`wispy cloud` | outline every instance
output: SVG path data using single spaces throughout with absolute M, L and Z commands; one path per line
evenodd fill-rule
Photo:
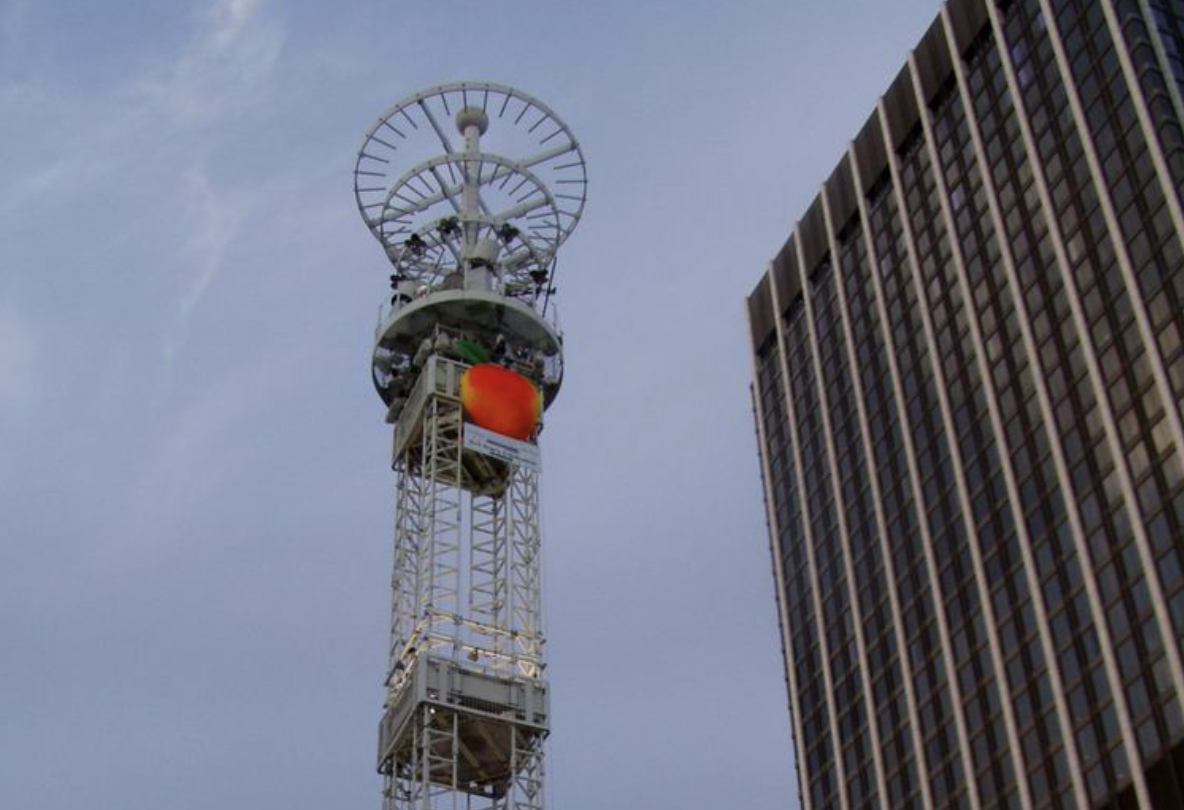
M 261 0 L 222 0 L 203 12 L 197 32 L 188 49 L 173 62 L 135 85 L 132 89 L 152 109 L 169 117 L 176 124 L 191 124 L 221 117 L 248 104 L 263 82 L 271 73 L 282 52 L 284 37 L 281 26 L 263 12 Z
M 191 46 L 174 62 L 132 89 L 154 113 L 165 117 L 173 128 L 188 128 L 225 117 L 257 100 L 281 53 L 284 38 L 280 25 L 264 14 L 262 0 L 222 0 L 205 10 Z M 184 204 L 183 219 L 187 224 L 188 235 L 182 251 L 189 264 L 172 321 L 165 331 L 161 351 L 167 368 L 171 367 L 179 346 L 185 341 L 192 314 L 221 271 L 225 255 L 253 206 L 247 194 L 216 188 L 204 166 L 197 162 L 183 171 Z
M 262 0 L 219 0 L 196 16 L 189 43 L 169 60 L 143 68 L 119 83 L 106 86 L 39 86 L 36 80 L 13 84 L 0 82 L 0 118 L 20 121 L 35 117 L 42 139 L 36 144 L 48 159 L 28 158 L 24 164 L 0 166 L 0 213 L 66 192 L 76 196 L 89 185 L 110 178 L 133 164 L 143 169 L 145 162 L 175 166 L 176 156 L 200 154 L 210 138 L 199 130 L 258 104 L 281 55 L 285 38 L 282 23 L 267 13 Z M 19 23 L 21 2 L 0 6 L 0 37 Z
M 173 189 L 168 217 L 160 207 L 133 200 L 126 205 L 137 210 L 119 226 L 129 233 L 151 229 L 161 235 L 176 231 L 180 249 L 172 253 L 180 273 L 174 310 L 163 329 L 160 350 L 167 367 L 184 341 L 191 316 L 223 267 L 223 260 L 251 206 L 249 194 L 219 186 L 209 165 L 233 118 L 264 104 L 285 40 L 284 27 L 261 0 L 218 0 L 196 13 L 188 43 L 156 65 L 138 66 L 135 74 L 105 87 L 49 85 L 37 79 L 0 85 L 0 120 L 26 121 L 26 129 L 9 146 L 20 149 L 26 160 L 0 165 L 0 216 L 33 207 L 83 199 L 104 200 L 127 195 L 129 189 Z M 0 35 L 18 23 L 23 0 L 0 6 Z
M 164 335 L 161 349 L 167 369 L 171 367 L 178 349 L 185 340 L 192 314 L 223 268 L 226 251 L 239 233 L 253 206 L 251 200 L 242 193 L 220 191 L 213 186 L 206 172 L 195 166 L 184 173 L 184 209 L 181 214 L 190 232 L 182 251 L 186 260 L 186 274 L 173 317 Z

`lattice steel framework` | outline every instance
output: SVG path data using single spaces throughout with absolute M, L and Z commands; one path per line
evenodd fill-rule
M 393 467 L 397 477 L 389 659 L 377 765 L 383 777 L 383 810 L 541 810 L 544 806 L 544 742 L 550 731 L 542 617 L 537 432 L 524 442 L 495 437 L 511 454 L 467 440 L 475 430 L 462 403 L 461 380 L 475 363 L 494 363 L 529 379 L 549 406 L 562 381 L 562 341 L 550 303 L 556 251 L 580 220 L 587 182 L 581 149 L 570 131 L 547 106 L 520 91 L 494 84 L 465 82 L 441 86 L 409 97 L 386 112 L 368 132 L 355 167 L 355 191 L 362 216 L 393 266 L 391 303 L 381 311 L 371 372 L 394 429 Z M 463 143 L 455 148 L 445 124 L 453 121 Z M 483 150 L 485 135 L 498 153 Z
M 437 392 L 425 406 L 421 435 L 416 445 L 407 447 L 394 461 L 398 476 L 388 685 L 393 693 L 401 687 L 415 656 L 434 650 L 449 656 L 456 654 L 490 672 L 540 679 L 543 667 L 538 473 L 519 466 L 505 471 L 504 489 L 492 494 L 466 491 L 461 438 L 462 412 L 459 400 Z

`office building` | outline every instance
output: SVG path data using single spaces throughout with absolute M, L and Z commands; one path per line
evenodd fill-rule
M 944 6 L 747 300 L 753 347 L 754 399 L 803 808 L 1184 808 L 1184 210 L 1184 0 L 953 0 Z

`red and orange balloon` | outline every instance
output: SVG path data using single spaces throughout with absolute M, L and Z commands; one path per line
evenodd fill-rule
M 471 422 L 483 428 L 519 440 L 529 440 L 542 415 L 542 397 L 540 392 L 525 376 L 497 365 L 485 363 L 472 366 L 462 374 L 460 384 L 461 401 L 466 415 Z

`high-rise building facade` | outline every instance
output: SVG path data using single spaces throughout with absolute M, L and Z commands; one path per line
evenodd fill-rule
M 1184 808 L 1184 406 L 1184 0 L 955 0 L 945 5 L 748 300 L 754 359 L 754 400 L 803 808 Z

